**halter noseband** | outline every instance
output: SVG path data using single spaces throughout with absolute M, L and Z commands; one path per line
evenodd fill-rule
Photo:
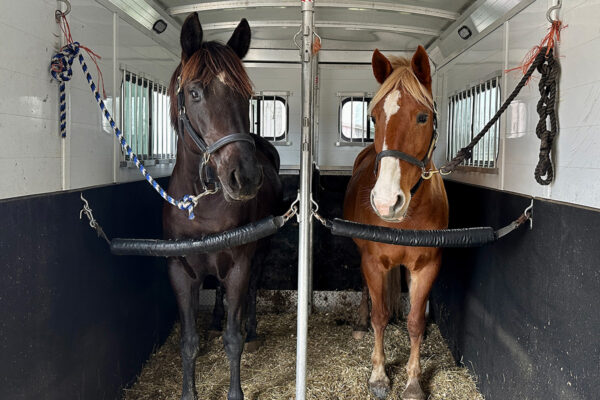
M 423 176 L 427 174 L 426 167 L 430 160 L 436 144 L 438 136 L 437 127 L 437 118 L 434 112 L 434 124 L 431 141 L 428 150 L 423 159 L 420 160 L 413 156 L 398 150 L 384 150 L 378 153 L 377 152 L 374 168 L 374 174 L 377 175 L 378 167 L 382 158 L 387 157 L 393 157 L 407 162 L 420 168 L 421 172 L 419 179 L 411 189 L 410 192 L 414 197 L 414 195 L 420 187 L 424 179 L 430 179 Z
M 255 149 L 255 144 L 254 139 L 249 134 L 239 133 L 232 133 L 219 139 L 209 146 L 203 138 L 192 125 L 187 115 L 185 105 L 185 95 L 181 85 L 181 76 L 177 77 L 177 98 L 178 120 L 179 127 L 178 132 L 182 140 L 187 129 L 189 135 L 200 151 L 202 155 L 202 160 L 199 169 L 200 180 L 204 190 L 207 190 L 206 183 L 214 182 L 215 188 L 214 190 L 218 190 L 219 186 L 218 182 L 215 180 L 214 173 L 210 168 L 206 168 L 212 154 L 216 152 L 223 147 L 231 143 L 239 141 L 251 143 Z

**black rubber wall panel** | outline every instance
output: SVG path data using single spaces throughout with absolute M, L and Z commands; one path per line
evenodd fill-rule
M 313 258 L 313 290 L 362 290 L 360 266 L 360 256 L 352 239 L 333 235 L 318 222 L 314 221 Z M 297 290 L 298 244 L 298 225 L 295 218 L 287 223 L 271 240 L 271 249 L 269 254 L 266 258 L 260 283 L 260 288 L 275 290 Z M 321 215 L 328 218 L 341 217 L 345 190 L 350 176 L 320 176 L 315 173 L 313 194 L 315 199 L 319 204 Z M 287 207 L 297 197 L 299 179 L 298 175 L 284 175 L 282 179 L 284 190 L 284 197 Z
M 78 192 L 72 192 L 0 202 L 0 264 L 2 271 L 0 282 L 0 399 L 87 399 L 120 399 L 122 388 L 132 381 L 155 346 L 163 342 L 177 316 L 176 307 L 166 272 L 165 259 L 111 256 L 105 242 L 97 238 L 86 222 L 78 220 L 81 203 Z M 109 236 L 130 237 L 160 237 L 162 201 L 145 181 L 85 190 L 84 195 L 89 201 L 95 215 Z
M 433 291 L 432 302 L 435 318 L 455 357 L 476 373 L 479 387 L 488 400 L 509 399 L 598 399 L 600 392 L 600 220 L 600 212 L 551 202 L 535 200 L 533 213 L 534 221 L 533 230 L 523 228 L 491 245 L 474 249 L 445 249 L 442 269 Z M 529 203 L 529 199 L 515 195 L 451 182 L 447 182 L 451 214 L 451 227 L 484 226 L 501 227 L 514 219 Z

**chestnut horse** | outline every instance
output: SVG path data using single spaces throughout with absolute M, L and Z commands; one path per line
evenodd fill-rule
M 381 86 L 371 102 L 370 111 L 377 124 L 374 143 L 362 151 L 355 160 L 352 177 L 347 188 L 344 205 L 344 218 L 361 223 L 401 229 L 444 229 L 448 223 L 448 203 L 442 179 L 437 173 L 429 180 L 423 180 L 421 176 L 424 169 L 434 169 L 431 154 L 435 145 L 434 122 L 434 107 L 432 97 L 432 85 L 428 55 L 420 45 L 411 60 L 400 58 L 387 58 L 376 49 L 373 55 L 372 65 L 374 76 Z M 401 398 L 424 400 L 425 396 L 420 385 L 420 348 L 425 328 L 425 309 L 430 290 L 439 270 L 441 261 L 441 249 L 392 245 L 355 239 L 361 256 L 361 268 L 372 302 L 371 321 L 375 337 L 372 359 L 372 371 L 369 383 L 371 391 L 379 398 L 385 398 L 390 390 L 390 381 L 385 372 L 384 333 L 390 317 L 389 299 L 400 296 L 400 290 L 391 271 L 402 264 L 409 272 L 410 311 L 407 322 L 411 345 L 410 357 L 407 364 L 408 381 Z M 362 304 L 362 312 L 368 310 L 367 304 Z
M 176 163 L 169 184 L 169 191 L 173 197 L 180 198 L 186 194 L 200 194 L 207 188 L 219 190 L 199 199 L 195 209 L 195 219 L 189 220 L 187 214 L 167 204 L 163 211 L 164 237 L 170 239 L 197 238 L 207 234 L 225 231 L 260 219 L 274 213 L 280 205 L 282 189 L 278 174 L 279 157 L 273 146 L 261 137 L 249 134 L 249 101 L 252 91 L 252 85 L 241 61 L 248 51 L 250 43 L 250 28 L 245 18 L 241 21 L 226 45 L 215 42 L 203 42 L 202 28 L 197 14 L 193 13 L 183 23 L 180 40 L 182 49 L 181 62 L 172 76 L 169 91 L 171 102 L 171 122 L 176 128 L 178 135 Z M 168 258 L 168 271 L 179 308 L 181 323 L 181 352 L 183 368 L 182 400 L 197 399 L 195 384 L 195 362 L 199 349 L 199 339 L 195 322 L 200 287 L 207 274 L 214 275 L 225 289 L 228 308 L 226 329 L 223 334 L 223 342 L 230 366 L 229 400 L 243 400 L 240 379 L 240 363 L 244 340 L 241 329 L 242 316 L 247 310 L 252 314 L 246 327 L 247 339 L 256 339 L 256 320 L 254 316 L 255 290 L 247 290 L 255 280 L 266 245 L 265 240 L 209 254 L 196 254 Z

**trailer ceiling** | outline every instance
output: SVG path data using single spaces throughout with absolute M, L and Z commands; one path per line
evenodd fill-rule
M 435 46 L 439 52 L 438 56 L 442 58 L 466 45 L 468 43 L 457 35 L 457 28 L 465 25 L 473 32 L 473 38 L 520 3 L 529 3 L 531 0 L 405 0 L 401 1 L 391 0 L 368 1 L 362 0 L 317 0 L 315 17 L 316 31 L 322 39 L 323 50 L 354 50 L 371 51 L 376 48 L 391 52 L 412 52 L 420 44 L 431 50 Z M 187 0 L 97 0 L 145 26 L 146 32 L 150 31 L 152 15 L 161 16 L 169 23 L 168 31 L 160 35 L 150 32 L 162 43 L 170 43 L 174 55 L 179 52 L 178 43 L 173 43 L 186 16 L 195 11 L 199 13 L 206 40 L 227 41 L 232 31 L 242 18 L 247 18 L 252 29 L 252 49 L 285 50 L 296 49 L 292 38 L 301 26 L 300 0 L 213 0 L 209 1 Z

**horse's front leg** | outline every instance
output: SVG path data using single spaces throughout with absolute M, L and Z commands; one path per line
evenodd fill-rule
M 223 299 L 224 293 L 223 285 L 219 283 L 216 288 L 215 293 L 215 302 L 213 310 L 211 322 L 208 331 L 207 335 L 209 340 L 214 338 L 220 336 L 222 332 L 222 323 L 225 312 Z
M 389 311 L 385 301 L 385 276 L 386 272 L 380 263 L 373 258 L 368 256 L 363 256 L 361 267 L 368 286 L 371 299 L 371 323 L 374 330 L 375 341 L 372 356 L 372 372 L 369 381 L 369 386 L 374 395 L 379 398 L 385 398 L 389 392 L 390 388 L 390 381 L 385 372 L 384 335 L 389 319 Z
M 195 361 L 197 357 L 199 349 L 199 339 L 196 328 L 194 304 L 197 302 L 199 285 L 200 280 L 192 278 L 185 270 L 179 259 L 171 257 L 168 261 L 168 268 L 170 280 L 175 294 L 179 309 L 181 324 L 181 352 L 183 371 L 183 379 L 181 400 L 197 400 L 197 395 L 195 385 Z
M 241 356 L 243 349 L 243 339 L 241 331 L 241 324 L 248 288 L 250 269 L 250 260 L 240 255 L 228 274 L 225 283 L 228 306 L 227 321 L 227 326 L 223 336 L 224 347 L 230 364 L 230 385 L 228 393 L 228 400 L 243 400 L 244 397 L 241 389 L 240 374 L 240 368 Z
M 246 313 L 247 317 L 246 322 L 246 343 L 245 350 L 248 352 L 254 352 L 260 347 L 261 343 L 258 336 L 257 331 L 256 302 L 257 294 L 262 270 L 262 266 L 267 254 L 265 248 L 257 251 L 252 261 L 252 269 L 250 273 L 248 291 L 246 305 Z
M 407 324 L 411 346 L 410 356 L 407 365 L 407 369 L 408 379 L 406 387 L 402 394 L 402 400 L 424 400 L 426 397 L 421 387 L 419 380 L 421 375 L 420 360 L 420 346 L 423 340 L 425 330 L 426 320 L 425 313 L 427 305 L 428 297 L 434 281 L 439 271 L 440 259 L 437 260 L 418 270 L 410 272 L 409 288 L 410 300 L 411 305 L 407 320 Z
M 358 319 L 355 326 L 354 325 L 352 334 L 353 338 L 359 340 L 363 339 L 368 330 L 369 308 L 369 294 L 367 284 L 365 283 L 363 277 L 363 285 L 361 301 L 359 306 L 358 313 Z

